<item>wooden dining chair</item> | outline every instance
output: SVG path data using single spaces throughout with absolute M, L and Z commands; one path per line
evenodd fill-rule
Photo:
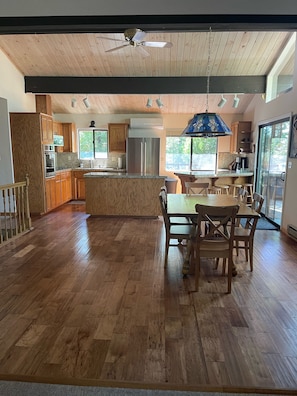
M 242 226 L 236 226 L 234 232 L 234 247 L 236 250 L 237 257 L 239 253 L 239 249 L 245 249 L 245 255 L 246 261 L 250 263 L 250 270 L 253 271 L 253 258 L 254 236 L 256 229 L 257 223 L 260 216 L 256 216 L 254 217 L 245 219 L 245 224 Z M 253 208 L 259 215 L 264 202 L 264 197 L 257 193 L 253 193 L 252 210 Z
M 197 194 L 200 195 L 208 195 L 209 183 L 205 182 L 185 182 L 186 194 L 191 195 Z
M 233 266 L 233 251 L 235 222 L 236 216 L 240 206 L 239 205 L 220 207 L 196 204 L 195 207 L 197 214 L 197 228 L 195 236 L 194 251 L 196 256 L 195 275 L 195 290 L 198 290 L 200 274 L 200 263 L 202 257 L 209 258 L 224 259 L 224 265 L 228 261 L 228 285 L 227 292 L 231 293 L 232 270 Z M 205 227 L 205 223 L 207 223 L 208 227 Z
M 166 234 L 165 247 L 165 259 L 164 266 L 167 266 L 169 246 L 183 246 L 188 249 L 188 244 L 195 234 L 196 226 L 192 223 L 186 218 L 181 218 L 181 220 L 184 219 L 185 223 L 179 223 L 175 222 L 179 219 L 179 217 L 175 217 L 168 215 L 167 211 L 167 207 L 166 194 L 164 190 L 161 190 L 159 196 L 160 204 L 165 227 Z M 183 239 L 187 241 L 187 244 L 183 245 L 182 244 Z M 173 240 L 177 240 L 178 244 L 171 242 Z

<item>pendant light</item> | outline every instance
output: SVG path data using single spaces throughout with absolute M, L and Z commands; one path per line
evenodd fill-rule
M 210 86 L 210 72 L 211 34 L 211 27 L 209 31 L 208 53 L 207 76 L 207 82 L 206 105 L 206 109 L 205 113 L 196 113 L 193 117 L 189 122 L 187 126 L 184 130 L 181 136 L 194 137 L 215 137 L 231 135 L 232 133 L 230 129 L 221 118 L 220 116 L 215 113 L 209 113 L 208 110 L 209 84 Z

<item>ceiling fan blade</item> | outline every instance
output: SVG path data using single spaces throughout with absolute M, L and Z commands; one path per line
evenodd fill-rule
M 173 47 L 171 46 L 174 45 L 170 42 L 156 42 L 158 41 L 151 42 L 147 41 L 143 41 L 141 44 L 141 45 L 149 47 L 167 48 Z
M 138 31 L 134 34 L 134 35 L 131 40 L 135 42 L 141 42 L 144 38 L 146 36 L 146 32 L 140 30 Z
M 116 47 L 106 51 L 104 52 L 113 52 L 128 46 L 131 44 L 124 44 L 124 45 Z
M 135 48 L 137 48 L 139 52 L 141 52 L 142 57 L 146 57 L 150 56 L 150 53 L 143 48 L 143 47 L 139 45 Z
M 108 38 L 110 37 L 97 36 L 97 38 L 108 40 L 113 41 L 125 42 L 125 40 L 118 39 Z

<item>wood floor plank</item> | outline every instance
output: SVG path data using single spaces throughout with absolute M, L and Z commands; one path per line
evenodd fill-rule
M 83 213 L 84 205 L 66 205 L 40 218 L 33 218 L 33 231 L 0 248 L 0 376 L 10 375 L 39 380 L 43 378 L 71 383 L 71 381 L 100 381 L 149 383 L 157 387 L 211 387 L 219 389 L 255 389 L 297 392 L 297 273 L 296 269 L 297 243 L 275 231 L 256 231 L 254 263 L 254 271 L 250 272 L 242 251 L 235 259 L 238 275 L 232 279 L 232 294 L 226 295 L 227 278 L 211 262 L 203 261 L 199 291 L 194 293 L 194 275 L 183 278 L 181 271 L 185 250 L 181 247 L 169 247 L 168 266 L 164 268 L 165 231 L 162 219 L 114 218 L 93 218 Z

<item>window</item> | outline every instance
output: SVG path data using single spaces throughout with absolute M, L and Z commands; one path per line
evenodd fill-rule
M 89 160 L 93 159 L 108 158 L 108 134 L 107 130 L 93 129 L 78 129 L 79 147 L 79 158 Z
M 217 149 L 217 138 L 200 138 L 178 137 L 166 137 L 166 170 L 171 171 L 199 171 L 203 170 L 208 171 L 215 171 L 216 167 Z

